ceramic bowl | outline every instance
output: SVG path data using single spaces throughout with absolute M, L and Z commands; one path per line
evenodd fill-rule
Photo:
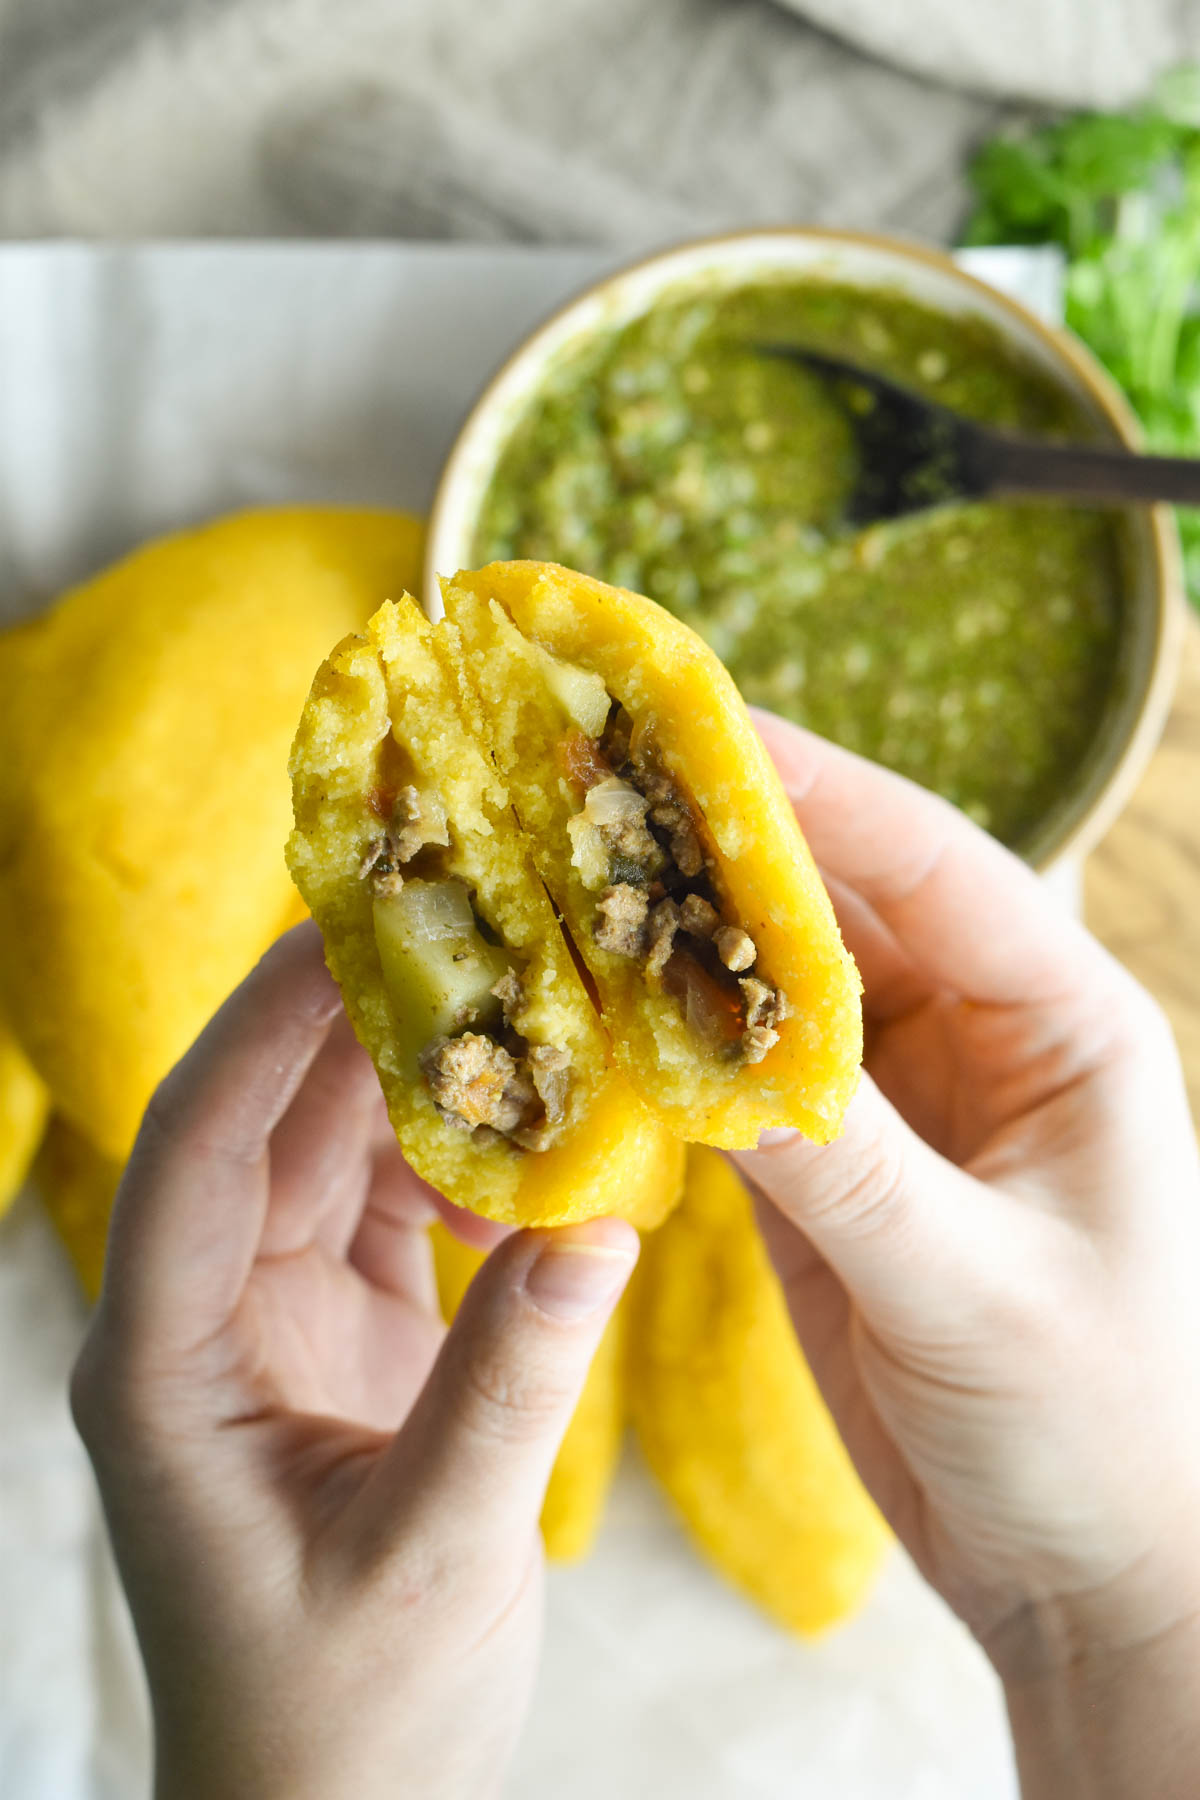
M 976 314 L 997 330 L 1019 356 L 1066 388 L 1093 423 L 1098 437 L 1137 448 L 1139 425 L 1121 392 L 1085 346 L 1067 332 L 1047 325 L 1026 307 L 963 271 L 948 255 L 922 245 L 864 234 L 812 228 L 785 228 L 732 234 L 683 244 L 606 276 L 555 312 L 512 353 L 474 403 L 444 464 L 431 517 L 425 575 L 426 605 L 439 605 L 437 577 L 470 565 L 480 508 L 509 435 L 557 356 L 591 334 L 620 326 L 649 309 L 666 291 L 695 284 L 718 289 L 760 278 L 791 274 L 898 293 L 948 315 Z M 1128 509 L 1122 534 L 1125 595 L 1121 679 L 1084 769 L 1048 812 L 1025 846 L 1025 855 L 1038 869 L 1079 858 L 1101 838 L 1127 800 L 1162 731 L 1172 696 L 1184 618 L 1181 565 L 1173 517 L 1167 507 Z

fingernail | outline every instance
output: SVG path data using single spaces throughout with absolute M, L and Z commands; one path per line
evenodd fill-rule
M 619 1292 L 629 1277 L 635 1258 L 630 1250 L 556 1235 L 549 1238 L 528 1270 L 525 1279 L 526 1292 L 538 1308 L 553 1317 L 566 1321 L 578 1321 L 599 1310 Z
M 795 1139 L 800 1134 L 793 1128 L 768 1128 L 761 1133 L 758 1141 L 757 1148 L 762 1149 L 786 1143 Z

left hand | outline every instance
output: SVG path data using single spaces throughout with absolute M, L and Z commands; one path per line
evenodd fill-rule
M 537 1523 L 545 1484 L 601 1334 L 637 1256 L 636 1233 L 620 1221 L 509 1235 L 483 1267 L 447 1335 L 440 1322 L 425 1227 L 445 1205 L 406 1166 L 386 1122 L 374 1073 L 347 1026 L 313 926 L 300 926 L 274 947 L 152 1099 L 116 1204 L 103 1294 L 75 1373 L 71 1399 L 94 1465 L 149 1678 L 155 1720 L 158 1800 L 237 1794 L 239 1800 L 396 1796 L 457 1800 L 496 1793 L 529 1698 L 539 1640 L 542 1555 Z M 459 1230 L 481 1244 L 504 1234 L 478 1221 Z

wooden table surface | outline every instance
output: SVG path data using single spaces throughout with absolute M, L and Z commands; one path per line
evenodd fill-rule
M 1089 926 L 1156 996 L 1171 1019 L 1183 1057 L 1194 1119 L 1200 1124 L 1200 618 L 1192 616 L 1186 635 L 1180 681 L 1175 702 L 1161 743 L 1131 803 L 1085 865 L 1084 910 Z

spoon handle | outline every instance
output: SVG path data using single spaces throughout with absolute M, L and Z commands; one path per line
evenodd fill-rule
M 1200 459 L 1140 455 L 1131 451 L 1088 446 L 1051 444 L 984 430 L 971 431 L 972 442 L 964 446 L 974 488 L 981 494 L 1052 494 L 1096 502 L 1168 502 L 1200 506 Z

